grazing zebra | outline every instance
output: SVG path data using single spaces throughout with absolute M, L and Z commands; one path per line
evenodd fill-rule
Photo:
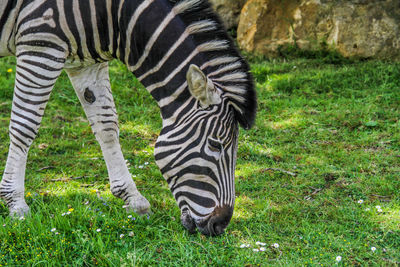
M 115 59 L 123 61 L 159 104 L 163 125 L 155 147 L 155 159 L 181 211 L 181 222 L 191 233 L 197 229 L 207 235 L 217 235 L 223 233 L 232 216 L 235 198 L 234 180 L 239 124 L 246 129 L 252 127 L 256 112 L 256 96 L 248 66 L 234 46 L 217 17 L 206 0 L 0 0 L 0 56 L 16 55 L 17 60 L 15 84 L 9 131 L 10 139 L 9 153 L 0 187 L 0 195 L 6 202 L 11 215 L 24 215 L 30 211 L 24 199 L 24 179 L 28 150 L 36 135 L 53 87 L 63 69 L 67 72 L 101 148 L 109 174 L 111 192 L 117 197 L 122 198 L 129 209 L 141 214 L 150 212 L 150 204 L 138 191 L 129 172 L 120 148 L 118 121 L 108 74 L 108 61 Z

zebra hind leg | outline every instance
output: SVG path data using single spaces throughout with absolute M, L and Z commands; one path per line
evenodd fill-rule
M 29 208 L 25 201 L 25 190 L 24 186 L 25 182 L 25 171 L 28 152 L 31 145 L 37 134 L 44 111 L 54 85 L 63 67 L 63 58 L 56 60 L 54 56 L 43 52 L 39 57 L 37 52 L 21 52 L 17 58 L 17 63 L 15 84 L 11 116 L 9 129 L 10 143 L 9 151 L 5 169 L 0 185 L 0 197 L 5 200 L 10 212 L 10 216 L 22 216 L 29 213 Z
M 112 94 L 111 89 L 108 72 L 108 63 L 100 63 L 81 69 L 72 69 L 66 70 L 87 116 L 95 136 L 101 147 L 108 171 L 110 182 L 110 188 L 113 195 L 124 200 L 127 210 L 132 210 L 139 214 L 146 214 L 150 212 L 150 205 L 146 198 L 143 197 L 137 189 L 135 184 L 129 171 L 122 153 L 119 141 L 119 134 L 118 119 Z

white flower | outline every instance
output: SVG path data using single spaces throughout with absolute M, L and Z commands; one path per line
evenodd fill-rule
M 121 233 L 120 238 L 122 238 L 126 235 L 122 234 Z
M 337 262 L 339 262 L 343 259 L 342 258 L 341 256 L 337 256 L 336 259 Z
M 145 162 L 144 165 L 148 165 L 149 163 L 150 162 Z
M 378 208 L 380 209 L 377 209 L 377 212 L 380 212 L 378 213 L 382 212 L 382 209 Z
M 98 232 L 99 232 L 102 230 L 100 229 L 95 230 Z
M 62 213 L 62 216 L 65 216 L 66 214 L 67 213 Z
M 365 201 L 361 199 L 357 201 L 359 202 L 357 203 L 361 204 Z
M 122 208 L 128 208 L 130 206 L 128 205 L 123 205 Z
M 128 217 L 129 219 L 132 218 L 132 215 L 129 215 Z
M 366 208 L 365 211 L 370 211 L 370 208 Z
M 72 213 L 69 211 L 65 213 L 67 214 L 65 215 L 68 215 Z
M 145 167 L 143 165 L 139 165 L 138 167 L 139 169 L 143 169 Z
M 22 215 L 19 219 L 20 221 L 25 220 L 25 217 L 23 216 Z
M 129 236 L 132 237 L 134 236 L 134 232 L 132 230 L 130 233 L 129 231 Z
M 376 251 L 376 247 L 371 247 L 371 251 L 374 252 Z
M 259 252 L 259 249 L 253 249 L 254 252 Z
M 260 250 L 261 251 L 266 251 L 266 248 L 265 247 L 261 247 Z
M 381 206 L 377 205 L 375 208 L 379 210 L 380 208 L 381 210 Z
M 246 246 L 246 244 L 242 244 L 241 243 L 240 248 L 245 248 Z
M 258 241 L 257 240 L 256 245 L 263 246 L 267 245 L 265 244 L 267 243 L 263 243 Z
M 51 231 L 51 232 L 55 232 L 56 230 L 56 228 L 52 228 Z
M 279 244 L 278 243 L 274 243 L 272 246 L 275 248 L 279 248 Z
M 55 235 L 59 235 L 58 231 L 57 233 L 56 231 Z

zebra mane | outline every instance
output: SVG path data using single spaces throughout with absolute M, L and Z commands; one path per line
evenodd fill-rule
M 252 127 L 256 116 L 257 102 L 253 79 L 249 66 L 240 54 L 231 38 L 227 33 L 219 17 L 213 10 L 208 0 L 166 0 L 171 4 L 187 27 L 188 32 L 198 46 L 200 51 L 206 60 L 204 65 L 200 67 L 205 73 L 217 86 L 223 90 L 225 95 L 229 98 L 231 103 L 235 110 L 236 118 L 243 128 L 248 129 Z

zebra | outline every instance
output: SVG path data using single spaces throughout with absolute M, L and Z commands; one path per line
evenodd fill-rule
M 162 127 L 154 148 L 155 160 L 172 193 L 181 212 L 181 223 L 191 234 L 197 231 L 210 236 L 222 234 L 232 218 L 235 200 L 234 176 L 237 153 L 239 126 L 249 130 L 255 122 L 257 102 L 253 79 L 248 65 L 225 30 L 218 16 L 213 11 L 207 0 L 0 0 L 0 57 L 16 56 L 16 74 L 9 129 L 10 147 L 0 187 L 0 196 L 5 200 L 11 216 L 22 216 L 29 213 L 29 208 L 24 199 L 24 180 L 28 151 L 37 134 L 52 89 L 61 72 L 65 70 L 82 105 L 96 139 L 100 145 L 109 175 L 110 188 L 113 195 L 122 199 L 126 208 L 140 214 L 150 213 L 150 203 L 138 190 L 126 165 L 119 141 L 118 119 L 109 81 L 108 62 L 114 59 L 121 60 L 158 103 L 162 119 Z

